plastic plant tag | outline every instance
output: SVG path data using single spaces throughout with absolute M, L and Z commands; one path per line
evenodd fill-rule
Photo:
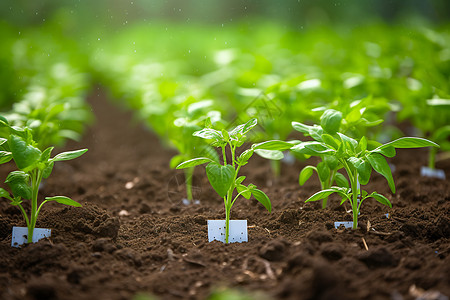
M 238 243 L 244 242 L 248 242 L 247 224 L 247 220 L 230 220 L 229 237 L 229 243 L 240 242 Z M 225 228 L 226 220 L 208 220 L 208 238 L 209 242 L 216 240 L 225 243 Z
M 439 169 L 432 169 L 428 167 L 422 166 L 421 169 L 421 176 L 425 177 L 429 177 L 434 178 L 445 180 L 446 178 L 445 172 L 443 170 Z
M 334 222 L 334 225 L 336 229 L 337 229 L 342 226 L 347 229 L 348 228 L 352 228 L 353 224 L 353 222 L 351 221 L 346 221 L 342 222 Z
M 27 227 L 13 227 L 12 232 L 12 237 L 11 246 L 14 247 L 19 247 L 24 244 L 27 243 L 28 229 Z M 41 228 L 35 228 L 33 232 L 33 237 L 32 242 L 35 243 L 41 239 L 46 238 L 51 236 L 51 229 Z

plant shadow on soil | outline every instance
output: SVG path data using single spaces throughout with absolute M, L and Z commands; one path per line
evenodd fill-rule
M 416 299 L 423 291 L 434 292 L 436 297 L 450 294 L 450 249 L 449 188 L 448 181 L 423 178 L 418 175 L 426 159 L 426 149 L 400 151 L 391 162 L 397 166 L 394 175 L 398 192 L 392 196 L 383 177 L 373 174 L 367 190 L 380 192 L 393 201 L 392 210 L 368 199 L 362 209 L 358 231 L 333 229 L 333 221 L 351 221 L 351 216 L 336 198 L 331 198 L 328 210 L 321 210 L 319 203 L 305 204 L 303 200 L 320 189 L 317 180 L 310 180 L 303 188 L 298 186 L 298 172 L 306 163 L 297 161 L 294 165 L 283 165 L 281 178 L 273 181 L 268 161 L 257 158 L 245 167 L 243 174 L 267 193 L 273 202 L 273 212 L 269 214 L 256 200 L 238 199 L 232 211 L 232 219 L 247 219 L 249 226 L 249 243 L 223 245 L 219 242 L 207 243 L 207 219 L 224 219 L 223 202 L 210 187 L 201 167 L 197 169 L 194 180 L 200 204 L 187 206 L 181 204 L 184 191 L 182 172 L 170 169 L 168 165 L 173 152 L 162 147 L 156 136 L 133 119 L 130 113 L 122 111 L 109 102 L 103 89 L 99 87 L 88 97 L 97 119 L 80 143 L 70 142 L 64 149 L 89 148 L 88 152 L 82 157 L 73 161 L 56 164 L 54 172 L 40 191 L 41 196 L 66 195 L 83 204 L 82 209 L 50 204 L 43 209 L 37 226 L 52 228 L 52 238 L 18 249 L 10 247 L 12 226 L 24 226 L 20 211 L 3 199 L 0 207 L 0 299 L 132 299 L 138 292 L 147 292 L 163 299 L 205 299 L 215 288 L 223 286 L 262 292 L 275 299 Z M 13 166 L 5 165 L 0 168 L 1 178 L 5 178 Z M 450 161 L 437 163 L 450 177 Z

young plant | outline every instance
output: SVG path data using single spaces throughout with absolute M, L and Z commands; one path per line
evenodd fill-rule
M 177 169 L 189 168 L 206 163 L 206 173 L 210 183 L 214 189 L 224 201 L 226 218 L 226 227 L 225 242 L 228 243 L 229 237 L 229 224 L 231 209 L 236 200 L 241 196 L 249 200 L 252 195 L 271 213 L 271 202 L 267 195 L 253 184 L 244 185 L 245 176 L 238 176 L 240 169 L 247 164 L 254 153 L 262 155 L 266 158 L 275 159 L 283 159 L 282 151 L 289 149 L 292 145 L 291 143 L 275 140 L 254 144 L 248 149 L 244 151 L 239 155 L 236 152 L 237 148 L 241 147 L 246 140 L 246 134 L 257 125 L 257 119 L 251 119 L 247 123 L 239 125 L 230 131 L 223 130 L 219 131 L 211 128 L 205 128 L 192 134 L 195 136 L 212 141 L 211 145 L 222 149 L 223 165 L 207 157 L 199 157 L 184 162 L 178 165 Z M 226 151 L 227 147 L 232 158 L 227 158 Z
M 0 196 L 11 200 L 10 204 L 19 208 L 22 213 L 28 228 L 28 232 L 27 243 L 31 243 L 33 238 L 33 233 L 39 213 L 44 204 L 51 201 L 71 206 L 81 207 L 81 204 L 65 196 L 60 196 L 46 197 L 38 207 L 38 191 L 42 180 L 49 177 L 52 171 L 55 162 L 74 159 L 85 153 L 87 149 L 65 152 L 59 154 L 51 158 L 52 146 L 42 151 L 36 147 L 36 142 L 33 140 L 31 132 L 28 128 L 22 129 L 15 127 L 11 127 L 5 119 L 1 116 L 0 121 L 0 126 L 8 128 L 10 133 L 8 138 L 0 138 L 0 163 L 2 164 L 14 160 L 18 170 L 10 172 L 7 177 L 5 183 L 11 188 L 12 194 L 0 187 Z M 28 216 L 22 204 L 24 199 L 31 200 L 31 210 Z
M 299 175 L 299 183 L 301 187 L 311 176 L 314 170 L 317 174 L 321 185 L 321 189 L 324 190 L 329 189 L 335 182 L 338 186 L 349 187 L 347 179 L 337 171 L 343 167 L 335 157 L 326 153 L 318 155 L 321 160 L 316 167 L 309 165 L 302 169 Z M 292 122 L 293 128 L 307 136 L 311 136 L 316 139 L 321 133 L 334 134 L 338 131 L 342 120 L 342 112 L 330 109 L 324 112 L 321 118 L 321 126 L 316 125 L 310 126 L 297 122 Z M 296 153 L 305 154 L 302 148 L 294 147 L 290 150 Z M 328 200 L 328 196 L 322 199 L 322 209 L 326 208 Z
M 174 113 L 177 117 L 174 121 L 174 126 L 168 132 L 167 136 L 171 143 L 175 146 L 179 153 L 173 157 L 170 162 L 170 167 L 174 168 L 182 162 L 202 155 L 215 161 L 219 161 L 219 157 L 215 149 L 201 140 L 192 135 L 193 133 L 203 128 L 203 125 L 211 126 L 221 121 L 221 115 L 219 111 L 211 110 L 213 100 L 205 100 L 191 103 L 185 108 Z M 194 201 L 192 190 L 193 175 L 195 167 L 184 168 L 187 200 L 190 202 Z
M 292 150 L 305 154 L 313 156 L 321 156 L 326 155 L 331 157 L 345 169 L 350 182 L 350 187 L 340 186 L 334 186 L 320 191 L 308 198 L 305 202 L 317 201 L 327 197 L 334 193 L 338 193 L 342 198 L 341 205 L 348 200 L 351 204 L 353 216 L 353 229 L 357 228 L 357 221 L 361 206 L 365 199 L 372 198 L 385 205 L 392 207 L 390 201 L 384 196 L 376 192 L 368 193 L 360 188 L 359 184 L 366 185 L 369 181 L 373 169 L 380 174 L 385 177 L 392 192 L 395 193 L 395 186 L 391 170 L 383 155 L 387 157 L 394 157 L 396 154 L 395 148 L 415 148 L 432 146 L 439 147 L 436 143 L 421 138 L 409 137 L 404 137 L 385 144 L 380 144 L 375 148 L 370 150 L 370 144 L 364 136 L 358 141 L 339 132 L 333 135 L 326 133 L 320 128 L 316 128 L 312 135 L 315 141 L 303 142 L 292 147 Z M 357 199 L 360 194 L 362 199 Z

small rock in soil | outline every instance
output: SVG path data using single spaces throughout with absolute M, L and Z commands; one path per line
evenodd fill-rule
M 367 251 L 363 252 L 362 254 L 358 255 L 358 259 L 366 264 L 370 268 L 387 267 L 391 266 L 392 268 L 398 264 L 398 260 L 387 248 L 383 247 L 378 247 L 376 248 L 372 248 Z
M 262 247 L 259 251 L 259 255 L 269 261 L 278 261 L 285 257 L 287 249 L 288 244 L 286 241 L 282 240 L 273 240 L 268 243 Z

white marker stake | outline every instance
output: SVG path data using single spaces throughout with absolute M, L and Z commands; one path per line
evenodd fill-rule
M 28 228 L 26 227 L 16 227 L 14 226 L 12 230 L 12 237 L 11 246 L 14 247 L 19 247 L 22 245 L 27 243 L 28 233 Z M 51 236 L 51 229 L 41 228 L 35 228 L 33 232 L 33 235 L 32 242 L 35 243 L 41 239 L 46 238 Z
M 426 177 L 436 178 L 438 179 L 445 180 L 446 178 L 445 172 L 443 170 L 439 169 L 432 169 L 428 167 L 422 166 L 421 169 L 421 176 Z
M 351 221 L 346 221 L 342 222 L 334 222 L 334 225 L 337 230 L 340 226 L 344 226 L 344 228 L 352 228 L 353 226 L 353 222 Z
M 240 242 L 238 243 L 244 242 L 248 242 L 247 224 L 247 220 L 230 220 L 229 222 L 230 226 L 229 231 L 229 243 Z M 225 239 L 226 227 L 225 229 L 226 220 L 208 220 L 208 238 L 209 242 L 216 240 L 225 243 Z

